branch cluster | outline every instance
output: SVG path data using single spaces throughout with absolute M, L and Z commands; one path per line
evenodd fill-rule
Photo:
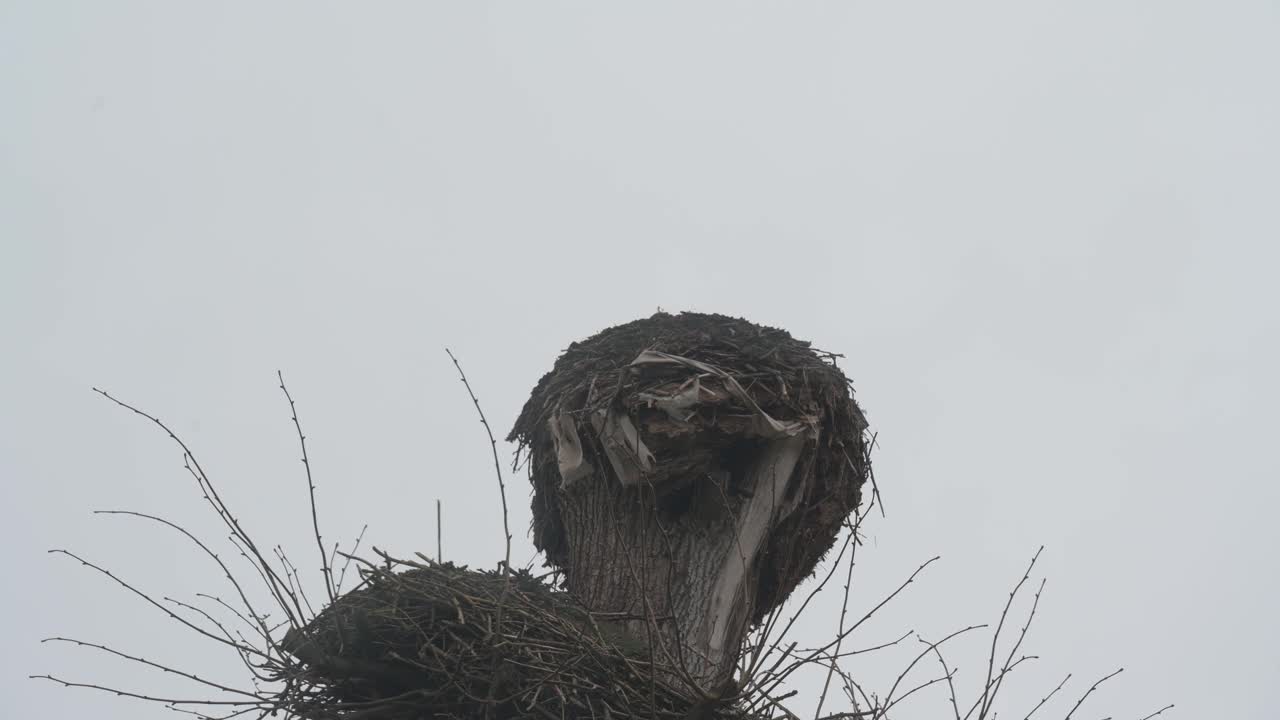
M 275 716 L 313 720 L 407 720 L 421 718 L 648 718 L 652 720 L 800 720 L 788 706 L 787 681 L 808 668 L 827 676 L 814 720 L 884 720 L 906 700 L 933 686 L 945 687 L 953 720 L 995 720 L 997 699 L 1012 671 L 1036 658 L 1021 651 L 1045 584 L 1031 582 L 1039 550 L 1011 592 L 992 634 L 989 651 L 972 702 L 961 702 L 957 692 L 957 667 L 947 661 L 942 647 L 954 638 L 988 626 L 972 625 L 933 642 L 909 632 L 895 640 L 852 651 L 844 643 L 879 610 L 907 589 L 937 557 L 922 564 L 905 581 L 854 621 L 848 614 L 853 569 L 867 507 L 845 526 L 845 541 L 827 573 L 802 600 L 774 608 L 746 642 L 736 680 L 710 694 L 663 680 L 679 676 L 646 641 L 622 629 L 638 618 L 591 612 L 551 585 L 504 561 L 496 571 L 477 571 L 417 555 L 417 560 L 397 559 L 375 548 L 371 559 L 356 556 L 363 532 L 348 554 L 322 542 L 305 440 L 294 404 L 281 378 L 303 454 L 314 533 L 328 604 L 313 607 L 296 567 L 281 547 L 261 548 L 240 524 L 187 445 L 160 420 L 99 390 L 103 396 L 157 425 L 181 448 L 185 466 L 207 503 L 228 530 L 232 546 L 254 571 L 243 581 L 213 548 L 176 523 L 151 515 L 122 511 L 109 512 L 154 523 L 179 534 L 215 563 L 234 599 L 204 593 L 188 601 L 154 595 L 79 555 L 56 549 L 152 606 L 186 630 L 237 656 L 247 671 L 245 688 L 222 684 L 166 664 L 76 638 L 51 638 L 184 678 L 206 693 L 196 697 L 166 697 L 46 675 L 34 677 L 164 704 L 177 711 L 212 720 Z M 806 649 L 789 639 L 792 627 L 845 561 L 844 601 L 835 635 L 825 643 Z M 849 658 L 898 645 L 915 636 L 920 650 L 885 692 L 867 691 L 842 664 Z M 1029 584 L 1036 588 L 1030 608 L 1010 644 L 1005 633 L 1015 601 Z M 1002 710 L 999 716 L 1031 718 L 1043 710 L 1069 681 L 1070 674 L 1025 714 Z M 832 681 L 843 690 L 849 709 L 822 716 Z M 1068 720 L 1116 670 L 1091 685 L 1061 718 Z M 343 593 L 347 570 L 355 565 L 357 587 Z M 934 660 L 940 671 L 917 677 Z M 269 599 L 262 608 L 256 599 L 263 591 Z M 1149 720 L 1171 708 L 1166 706 L 1142 719 Z M 782 610 L 797 605 L 785 623 Z

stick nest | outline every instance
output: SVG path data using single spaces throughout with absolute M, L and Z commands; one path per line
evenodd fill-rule
M 280 647 L 300 661 L 300 669 L 277 700 L 277 706 L 298 717 L 311 719 L 414 720 L 437 717 L 474 718 L 687 718 L 695 707 L 706 711 L 700 718 L 745 718 L 729 704 L 734 698 L 691 697 L 662 681 L 664 669 L 651 664 L 645 641 L 628 636 L 612 619 L 588 612 L 567 595 L 522 571 L 508 573 L 476 571 L 446 563 L 393 560 L 384 556 L 385 564 L 365 567 L 361 586 L 339 598 L 302 629 L 288 632 Z
M 797 510 L 784 519 L 769 538 L 761 557 L 761 580 L 754 606 L 754 621 L 759 621 L 808 576 L 832 545 L 844 520 L 861 502 L 861 489 L 871 472 L 866 419 L 854 399 L 850 381 L 835 363 L 836 355 L 819 351 L 785 331 L 722 315 L 694 313 L 661 314 L 617 326 L 571 345 L 536 386 L 508 438 L 528 453 L 533 490 L 533 538 L 551 567 L 566 568 L 570 556 L 562 512 L 564 497 L 582 487 L 566 475 L 555 429 L 569 418 L 581 439 L 582 463 L 626 493 L 629 479 L 618 473 L 619 463 L 602 441 L 601 417 L 627 418 L 652 457 L 643 471 L 643 482 L 656 493 L 661 510 L 672 523 L 688 515 L 699 484 L 718 476 L 729 476 L 763 445 L 762 427 L 803 426 L 808 441 L 790 485 L 804 496 L 794 499 Z M 645 363 L 643 357 L 676 358 L 668 363 Z

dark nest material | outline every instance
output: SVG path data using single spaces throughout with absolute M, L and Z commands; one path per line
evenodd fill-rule
M 298 717 L 313 719 L 417 720 L 421 718 L 745 718 L 731 706 L 733 698 L 687 697 L 656 678 L 663 672 L 651 665 L 645 643 L 629 636 L 606 617 L 589 613 L 563 592 L 557 591 L 526 572 L 476 571 L 446 563 L 393 560 L 385 557 L 383 566 L 366 565 L 361 586 L 337 599 L 306 627 L 287 633 L 280 647 L 300 661 L 274 705 Z
M 699 481 L 742 462 L 776 432 L 802 426 L 809 440 L 795 470 L 802 497 L 788 499 L 796 507 L 772 533 L 761 555 L 761 576 L 752 619 L 758 622 L 808 576 L 835 541 L 843 522 L 860 503 L 862 487 L 870 474 L 868 425 L 853 396 L 851 382 L 835 364 L 838 355 L 819 351 L 784 331 L 720 314 L 660 314 L 623 324 L 571 345 L 538 383 L 508 438 L 529 452 L 533 500 L 533 538 L 553 567 L 564 568 L 571 558 L 562 514 L 563 494 L 574 492 L 573 482 L 601 467 L 623 486 L 635 486 L 638 475 L 659 494 L 659 507 L 676 518 L 689 511 Z M 639 445 L 642 452 L 623 457 L 626 444 Z

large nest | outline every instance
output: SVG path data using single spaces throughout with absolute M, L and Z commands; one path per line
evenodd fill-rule
M 703 718 L 744 718 L 744 713 L 733 708 L 730 697 L 713 699 L 677 689 L 662 678 L 671 672 L 651 663 L 645 639 L 631 637 L 607 617 L 588 612 L 569 597 L 524 572 L 480 572 L 446 563 L 388 560 L 383 566 L 366 566 L 363 585 L 339 598 L 304 628 L 288 632 L 280 646 L 303 664 L 276 705 L 299 717 L 313 719 L 415 720 L 434 717 L 473 718 L 688 718 L 695 707 L 704 710 Z
M 808 441 L 796 471 L 802 481 L 794 484 L 804 496 L 790 499 L 796 509 L 783 519 L 762 551 L 759 590 L 753 606 L 757 621 L 779 604 L 812 570 L 832 545 L 842 523 L 861 501 L 861 489 L 870 472 L 867 422 L 853 397 L 850 381 L 836 365 L 833 354 L 821 352 L 784 331 L 721 315 L 693 313 L 659 314 L 608 329 L 569 347 L 537 385 L 508 437 L 530 453 L 534 542 L 553 567 L 565 568 L 570 558 L 562 512 L 565 494 L 578 491 L 577 480 L 600 471 L 624 493 L 640 482 L 656 493 L 661 511 L 674 519 L 689 511 L 699 483 L 718 473 L 728 476 L 773 434 L 803 432 Z

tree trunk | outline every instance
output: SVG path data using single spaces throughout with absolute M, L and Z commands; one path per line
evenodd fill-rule
M 562 514 L 571 558 L 565 570 L 568 591 L 598 613 L 620 613 L 633 636 L 648 641 L 657 658 L 683 670 L 678 680 L 692 680 L 707 693 L 731 678 L 753 612 L 760 556 L 768 532 L 791 510 L 798 495 L 789 485 L 806 440 L 800 437 L 783 437 L 762 445 L 734 478 L 728 469 L 688 481 L 695 511 L 664 514 L 659 490 L 645 483 L 621 493 L 609 476 L 575 484 L 574 492 L 566 493 Z

